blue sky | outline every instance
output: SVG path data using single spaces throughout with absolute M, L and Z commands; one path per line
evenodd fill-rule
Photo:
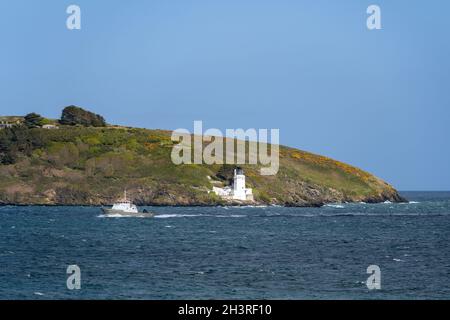
M 192 128 L 194 120 L 203 120 L 205 128 L 280 128 L 280 143 L 336 158 L 362 168 L 386 180 L 401 190 L 450 190 L 450 149 L 448 141 L 450 134 L 450 32 L 450 1 L 412 1 L 400 0 L 382 1 L 344 0 L 286 1 L 236 0 L 218 1 L 120 1 L 84 0 L 10 1 L 0 0 L 0 40 L 0 114 L 23 114 L 34 111 L 50 117 L 59 117 L 62 107 L 71 104 L 80 105 L 103 115 L 111 123 L 163 129 Z M 66 27 L 66 8 L 71 4 L 80 5 L 82 12 L 82 30 L 69 31 Z M 366 8 L 371 4 L 379 4 L 382 14 L 382 30 L 370 31 L 366 28 Z

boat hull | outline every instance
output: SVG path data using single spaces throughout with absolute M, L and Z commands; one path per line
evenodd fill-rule
M 111 216 L 118 217 L 116 216 L 127 217 L 154 217 L 154 213 L 148 212 L 127 212 L 120 210 L 116 210 L 109 208 L 102 208 L 103 213 L 107 216 Z

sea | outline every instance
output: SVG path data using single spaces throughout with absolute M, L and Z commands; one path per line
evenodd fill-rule
M 155 218 L 105 217 L 98 207 L 0 206 L 0 299 L 164 299 L 450 299 L 450 192 L 403 192 L 409 203 L 351 204 L 331 204 L 320 208 L 260 207 L 143 207 L 157 214 Z

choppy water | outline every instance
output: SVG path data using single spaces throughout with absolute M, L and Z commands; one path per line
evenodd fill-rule
M 99 207 L 0 207 L 0 299 L 189 299 L 344 299 L 450 299 L 450 193 L 405 193 L 411 204 L 347 204 L 313 208 L 258 207 L 252 208 L 176 208 L 164 207 L 148 208 L 159 215 L 155 218 L 107 218 L 102 216 Z M 368 290 L 365 283 L 367 279 L 366 268 L 373 263 L 381 267 L 381 290 Z M 66 267 L 76 263 L 81 269 L 81 290 L 67 290 Z

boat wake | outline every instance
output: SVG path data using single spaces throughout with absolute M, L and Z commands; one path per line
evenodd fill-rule
M 161 214 L 159 215 L 155 215 L 154 218 L 163 218 L 161 219 L 168 218 L 187 217 L 190 217 L 205 216 L 201 214 Z
M 246 215 L 231 214 L 229 215 L 223 215 L 203 214 L 158 214 L 160 215 L 155 215 L 154 218 L 158 218 L 162 219 L 169 218 L 176 218 L 195 217 L 208 217 L 227 218 L 235 218 L 246 217 Z
M 344 205 L 338 204 L 326 204 L 325 207 L 340 208 L 345 208 Z

